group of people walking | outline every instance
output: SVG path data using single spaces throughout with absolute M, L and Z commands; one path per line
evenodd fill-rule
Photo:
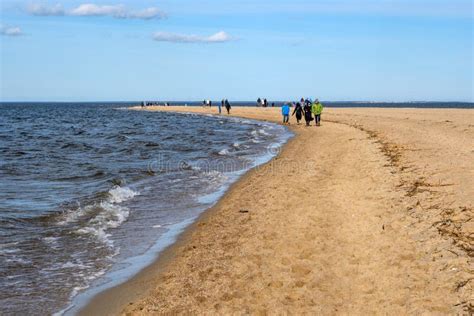
M 222 111 L 222 107 L 224 107 L 226 110 L 228 115 L 230 114 L 231 106 L 228 100 L 229 99 L 222 99 L 220 104 L 218 104 L 218 111 L 220 115 Z
M 283 124 L 289 124 L 290 107 L 294 106 L 292 116 L 296 116 L 298 126 L 304 115 L 306 126 L 310 126 L 312 121 L 315 120 L 315 126 L 320 126 L 321 119 L 321 115 L 323 110 L 323 106 L 317 98 L 313 103 L 310 99 L 301 98 L 300 102 L 293 102 L 291 105 L 290 102 L 286 102 L 282 107 Z
M 149 106 L 161 106 L 159 105 L 166 106 L 170 106 L 169 102 L 165 102 L 161 104 L 158 102 L 152 102 L 146 101 L 142 101 L 140 105 L 141 105 L 142 108 Z
M 212 105 L 212 101 L 208 99 L 205 100 L 204 99 L 202 103 L 203 107 L 211 107 Z
M 310 126 L 312 121 L 315 121 L 315 126 L 321 126 L 321 115 L 323 110 L 323 106 L 317 98 L 314 102 L 310 99 L 306 99 L 302 98 L 299 102 L 286 102 L 282 105 L 281 109 L 283 118 L 283 124 L 289 124 L 291 108 L 294 108 L 291 116 L 296 116 L 298 126 L 303 118 L 303 116 L 306 123 L 306 126 Z M 228 115 L 230 114 L 231 106 L 228 99 L 222 99 L 221 102 L 217 104 L 219 114 L 222 114 L 222 108 L 226 109 Z M 212 101 L 208 100 L 204 100 L 202 105 L 212 107 Z M 266 107 L 267 101 L 265 98 L 262 102 L 259 97 L 257 104 L 261 102 L 261 107 Z M 274 103 L 271 104 L 274 106 Z
M 222 108 L 225 108 L 227 112 L 227 114 L 230 114 L 231 106 L 228 100 L 229 99 L 222 99 L 220 103 L 217 103 L 218 110 L 219 114 L 222 114 Z M 202 104 L 203 104 L 204 107 L 212 107 L 212 101 L 210 100 L 204 100 Z
M 257 107 L 269 107 L 268 102 L 266 98 L 260 99 L 262 98 L 258 98 L 256 104 Z M 272 102 L 271 106 L 273 107 L 276 105 Z

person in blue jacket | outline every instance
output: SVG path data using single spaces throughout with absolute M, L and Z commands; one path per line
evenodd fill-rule
M 283 124 L 289 124 L 289 121 L 290 107 L 288 102 L 285 102 L 282 107 L 281 109 L 282 109 L 283 120 Z

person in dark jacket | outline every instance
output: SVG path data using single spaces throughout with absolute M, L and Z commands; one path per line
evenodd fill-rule
M 296 114 L 296 118 L 298 126 L 300 123 L 301 118 L 302 120 L 303 109 L 300 103 L 298 102 L 297 102 L 293 112 L 292 115 L 292 116 Z
M 225 107 L 229 116 L 230 112 L 231 106 L 228 100 L 226 98 L 225 103 Z
M 311 108 L 310 104 L 305 102 L 304 109 L 303 107 L 304 114 L 306 125 L 306 126 L 310 126 L 310 122 L 313 120 Z

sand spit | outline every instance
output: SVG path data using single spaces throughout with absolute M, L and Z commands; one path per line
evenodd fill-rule
M 474 244 L 473 200 L 474 192 L 474 110 L 416 109 L 360 109 L 325 109 L 322 127 L 290 126 L 296 135 L 271 162 L 248 173 L 172 247 L 152 266 L 132 280 L 97 297 L 83 312 L 90 313 L 138 315 L 166 313 L 221 314 L 349 314 L 353 315 L 382 314 L 468 314 L 474 312 L 474 270 L 473 266 Z M 280 122 L 279 109 L 243 108 L 234 107 L 231 115 Z M 217 111 L 195 107 L 153 107 L 148 110 L 212 113 Z

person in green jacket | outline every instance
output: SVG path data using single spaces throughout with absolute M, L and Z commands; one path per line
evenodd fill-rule
M 319 101 L 317 98 L 313 104 L 312 104 L 311 108 L 311 112 L 314 114 L 315 118 L 315 124 L 316 126 L 320 126 L 321 116 L 321 114 L 323 110 L 323 106 Z

